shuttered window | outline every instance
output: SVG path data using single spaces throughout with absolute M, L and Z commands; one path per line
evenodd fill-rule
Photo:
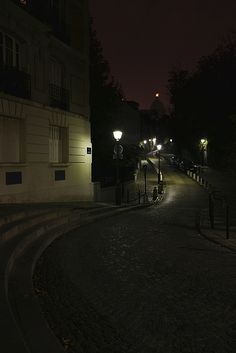
M 5 117 L 0 117 L 0 163 L 17 163 L 21 162 L 21 139 L 22 123 L 21 119 Z
M 67 128 L 63 127 L 55 126 L 51 125 L 50 127 L 49 125 L 49 161 L 52 163 L 63 163 L 67 162 Z
M 0 32 L 0 65 L 4 65 L 8 67 L 15 67 L 19 69 L 20 65 L 20 48 L 19 44 L 13 37 L 9 36 L 2 32 Z

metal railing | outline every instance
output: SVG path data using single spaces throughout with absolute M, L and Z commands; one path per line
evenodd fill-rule
M 227 239 L 233 236 L 236 231 L 236 213 L 232 205 L 227 198 L 221 191 L 217 189 L 204 177 L 199 172 L 195 172 L 187 171 L 186 174 L 198 183 L 208 191 L 208 207 L 204 210 L 202 209 L 197 211 L 196 216 L 196 225 L 199 230 L 208 224 L 211 229 L 217 232 L 222 235 Z
M 49 84 L 50 106 L 55 107 L 65 110 L 69 111 L 69 91 L 59 86 L 53 84 Z

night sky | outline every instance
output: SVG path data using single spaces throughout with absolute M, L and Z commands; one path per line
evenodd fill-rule
M 169 71 L 174 68 L 191 69 L 199 57 L 211 53 L 220 41 L 231 31 L 236 29 L 236 0 L 226 0 L 222 1 L 212 0 L 90 0 L 90 11 L 94 21 L 94 27 L 103 46 L 104 56 L 109 62 L 112 74 L 121 84 L 127 99 L 139 102 L 141 108 L 149 108 L 156 91 L 160 92 L 162 100 L 167 104 L 168 100 L 166 87 Z

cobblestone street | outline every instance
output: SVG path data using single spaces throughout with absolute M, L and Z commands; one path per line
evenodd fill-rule
M 165 175 L 167 186 L 164 201 L 159 205 L 109 218 L 84 226 L 56 241 L 47 249 L 37 266 L 34 282 L 46 317 L 50 325 L 68 352 L 81 353 L 231 353 L 236 352 L 236 254 L 215 244 L 209 242 L 198 234 L 195 228 L 195 213 L 199 207 L 207 207 L 207 193 L 199 185 L 176 170 L 167 168 Z

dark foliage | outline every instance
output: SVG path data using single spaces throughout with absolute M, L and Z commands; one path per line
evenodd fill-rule
M 104 59 L 102 46 L 97 37 L 96 33 L 93 29 L 91 23 L 90 30 L 90 104 L 91 112 L 90 116 L 91 124 L 91 135 L 93 147 L 93 158 L 92 175 L 93 181 L 101 181 L 105 184 L 112 184 L 115 180 L 115 161 L 113 158 L 114 140 L 112 134 L 113 129 L 116 128 L 114 118 L 115 113 L 119 112 L 123 96 L 121 87 L 117 81 L 110 75 L 110 70 L 108 62 Z M 127 160 L 127 155 L 125 155 L 124 161 L 121 161 L 121 174 L 123 169 L 124 179 L 126 179 L 126 170 L 130 169 L 130 161 Z M 129 170 L 127 174 L 131 174 Z
M 219 46 L 211 55 L 200 58 L 194 72 L 180 71 L 171 72 L 168 86 L 173 107 L 173 117 L 175 136 L 177 142 L 180 150 L 188 150 L 194 158 L 199 150 L 199 142 L 200 138 L 207 137 L 209 141 L 209 160 L 212 165 L 219 166 L 228 166 L 236 163 L 235 132 L 236 102 L 236 42 L 230 38 L 226 43 Z

